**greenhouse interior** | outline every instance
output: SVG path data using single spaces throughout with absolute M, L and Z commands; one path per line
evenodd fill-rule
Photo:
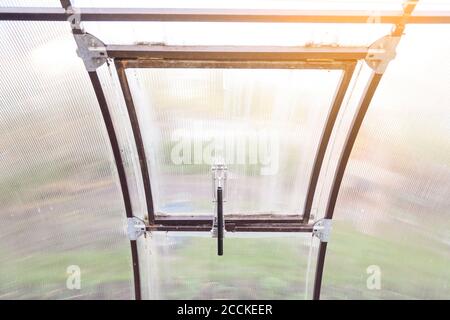
M 450 300 L 450 2 L 446 0 L 191 0 L 144 1 L 134 0 L 0 0 L 0 300 L 9 300 L 347 300 Z

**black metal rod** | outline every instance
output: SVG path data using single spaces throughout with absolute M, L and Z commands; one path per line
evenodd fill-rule
M 384 73 L 372 72 L 371 76 L 366 86 L 361 99 L 358 104 L 358 108 L 352 122 L 350 130 L 346 138 L 342 152 L 338 161 L 338 165 L 333 180 L 326 208 L 325 215 L 325 219 L 332 219 L 334 212 L 342 181 L 354 144 L 370 104 Z M 319 300 L 320 296 L 323 273 L 325 259 L 327 247 L 327 243 L 321 242 L 318 252 L 318 257 L 317 261 L 313 295 L 313 300 Z M 401 21 L 397 25 L 390 35 L 401 37 L 405 26 L 411 18 L 411 14 L 414 10 L 419 0 L 407 0 L 404 6 L 404 10 Z
M 339 86 L 335 94 L 331 108 L 329 111 L 316 153 L 307 191 L 303 213 L 303 223 L 308 223 L 310 218 L 311 210 L 317 184 L 325 154 L 333 128 L 342 103 L 354 71 L 356 62 L 347 65 L 341 78 Z
M 102 87 L 98 75 L 96 71 L 88 72 L 104 121 L 109 139 L 115 162 L 116 167 L 119 178 L 125 210 L 125 214 L 129 218 L 133 216 L 129 191 L 125 171 L 117 138 L 114 128 L 113 123 Z M 135 296 L 136 300 L 141 300 L 141 293 L 140 278 L 138 254 L 136 241 L 130 241 L 132 258 L 135 290 Z
M 125 71 L 122 65 L 119 61 L 115 61 L 115 65 L 127 109 L 138 155 L 146 202 L 149 223 L 154 223 L 154 209 L 150 178 L 145 150 L 140 128 L 139 122 L 131 92 Z
M 326 254 L 327 243 L 325 242 L 321 242 L 319 246 L 318 255 L 317 257 L 316 268 L 314 283 L 313 296 L 313 300 L 319 300 L 320 298 L 321 289 L 324 265 Z
M 123 199 L 125 207 L 125 212 L 127 217 L 132 217 L 132 208 L 131 204 L 129 191 L 127 183 L 125 171 L 116 134 L 114 128 L 112 120 L 101 84 L 98 75 L 96 71 L 92 71 L 88 73 L 95 92 L 106 128 L 110 143 L 113 154 L 122 191 Z
M 223 205 L 223 201 L 222 188 L 218 186 L 217 193 L 217 229 L 218 227 L 217 233 L 217 237 L 218 245 L 217 249 L 218 251 L 218 255 L 221 256 L 223 255 L 223 240 L 224 226 Z
M 383 74 L 372 73 L 372 74 L 364 93 L 355 116 L 352 122 L 350 131 L 346 139 L 344 147 L 339 159 L 337 169 L 333 181 L 330 195 L 327 204 L 326 213 L 325 217 L 328 219 L 332 218 L 344 173 L 354 144 L 359 131 L 367 111 L 373 97 Z
M 350 131 L 346 138 L 343 151 L 340 156 L 337 169 L 333 180 L 330 194 L 327 203 L 325 218 L 332 220 L 341 184 L 350 155 L 355 141 L 371 101 L 383 74 L 378 74 L 373 72 L 366 87 L 361 100 L 359 103 L 359 107 L 352 122 Z M 321 287 L 326 251 L 326 243 L 321 242 L 318 253 L 318 257 L 316 267 L 316 273 L 313 294 L 313 300 L 319 300 L 320 298 Z
M 72 8 L 71 0 L 60 0 L 61 6 L 66 10 L 70 8 L 71 6 Z
M 77 8 L 77 12 L 80 16 L 82 21 L 156 21 L 179 22 L 231 22 L 276 23 L 367 23 L 373 20 L 377 23 L 390 24 L 398 24 L 402 19 L 402 11 L 377 11 L 376 13 L 368 11 L 346 10 L 284 10 L 262 9 L 213 9 L 201 8 L 197 9 L 185 8 Z M 53 21 L 63 21 L 67 19 L 67 14 L 63 8 L 37 7 L 1 7 L 0 12 L 0 20 Z M 414 14 L 408 20 L 407 24 L 441 24 L 450 23 L 450 11 L 422 11 Z

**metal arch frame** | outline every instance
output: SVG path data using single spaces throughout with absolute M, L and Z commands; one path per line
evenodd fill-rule
M 88 71 L 89 75 L 102 115 L 108 134 L 109 140 L 114 157 L 114 161 L 116 165 L 117 173 L 119 177 L 120 186 L 122 191 L 122 195 L 125 208 L 125 213 L 127 218 L 133 217 L 133 211 L 131 205 L 130 193 L 129 193 L 125 169 L 123 165 L 122 158 L 117 137 L 108 107 L 103 89 L 98 76 L 97 71 Z M 133 266 L 135 296 L 136 300 L 141 300 L 141 295 L 139 265 L 139 261 L 136 240 L 130 240 L 131 251 L 131 255 Z
M 358 11 L 309 11 L 287 10 L 251 10 L 229 9 L 131 9 L 87 8 L 70 10 L 70 0 L 61 0 L 62 8 L 0 8 L 0 20 L 19 21 L 67 21 L 70 15 L 75 13 L 83 21 L 174 21 L 197 22 L 255 22 L 278 23 L 366 23 L 373 20 L 374 23 L 385 23 L 398 25 L 393 35 L 400 37 L 406 24 L 450 24 L 450 12 L 422 12 L 411 14 L 417 1 L 409 0 L 403 12 L 379 11 L 373 13 Z M 367 85 L 345 142 L 343 150 L 339 159 L 327 205 L 326 218 L 332 219 L 341 183 L 350 154 L 365 115 L 378 84 L 383 74 L 374 72 Z M 127 218 L 132 216 L 131 202 L 127 185 L 125 172 L 116 135 L 103 90 L 100 83 L 97 71 L 89 71 L 89 75 L 103 116 L 110 141 L 119 177 Z M 259 57 L 270 56 L 271 50 L 275 49 L 280 57 L 287 55 L 295 58 L 312 59 L 312 62 L 325 56 L 329 60 L 342 54 L 342 48 L 296 48 L 294 52 L 281 48 L 267 47 L 262 50 L 246 50 L 245 54 L 248 58 L 258 54 Z M 319 299 L 326 251 L 326 242 L 321 242 L 319 249 L 315 279 L 313 299 Z M 141 298 L 139 267 L 136 241 L 131 241 L 136 300 Z M 178 48 L 169 53 L 173 56 L 184 57 L 190 52 L 195 56 L 198 52 L 184 48 Z M 308 190 L 308 200 L 314 194 L 315 174 L 313 169 Z M 323 150 L 319 147 L 316 153 L 316 158 L 314 168 L 321 167 L 317 161 L 321 158 Z M 321 137 L 322 141 L 329 139 L 329 130 L 326 125 Z M 119 52 L 117 46 L 109 46 L 107 49 L 108 55 Z M 302 227 L 307 232 L 311 232 L 311 226 L 304 224 L 306 218 L 303 214 Z M 154 47 L 146 47 L 155 55 L 162 54 Z M 363 52 L 356 53 L 352 52 L 350 56 L 357 54 L 361 55 L 355 60 L 364 59 Z M 216 50 L 210 58 L 215 55 L 222 55 L 224 51 Z M 310 211 L 310 205 L 305 204 L 304 214 Z M 331 112 L 327 117 L 334 122 L 335 115 Z M 135 59 L 141 54 L 134 50 Z M 130 49 L 141 49 L 128 47 L 127 51 L 134 52 Z M 144 62 L 136 60 L 137 65 Z M 256 60 L 251 63 L 261 63 Z M 165 224 L 171 223 L 166 219 Z M 242 55 L 242 51 L 235 56 Z M 338 89 L 337 97 L 340 96 Z M 151 226 L 146 229 L 151 230 Z M 76 32 L 81 30 L 72 30 Z
M 368 108 L 383 74 L 373 72 L 367 84 L 359 104 L 348 134 L 345 141 L 343 150 L 338 161 L 338 165 L 333 180 L 330 194 L 327 203 L 325 214 L 325 219 L 332 219 L 334 213 L 335 207 L 344 173 L 356 138 Z M 319 300 L 320 296 L 323 272 L 327 246 L 327 242 L 320 242 L 318 253 L 315 276 L 313 294 L 313 300 Z
M 371 66 L 373 70 L 359 102 L 358 107 L 354 116 L 341 153 L 338 162 L 328 199 L 325 214 L 325 219 L 333 219 L 334 212 L 342 181 L 352 149 L 372 99 L 388 65 L 393 56 L 387 57 L 387 61 L 379 61 L 383 65 L 380 70 L 375 66 Z M 319 300 L 321 291 L 323 273 L 327 247 L 327 242 L 321 242 L 318 251 L 315 276 L 314 282 L 313 295 L 313 300 Z M 419 0 L 406 0 L 403 7 L 403 18 L 400 23 L 396 24 L 395 28 L 391 32 L 390 36 L 397 39 L 389 50 L 394 50 L 403 34 L 404 29 Z
M 317 149 L 308 185 L 303 212 L 303 223 L 308 223 L 310 218 L 312 206 L 319 177 L 325 155 L 338 113 L 340 111 L 343 100 L 348 88 L 355 69 L 356 63 L 347 65 L 348 70 L 345 71 L 341 80 L 341 83 L 336 92 L 334 97 L 332 106 L 327 117 L 326 124 L 323 129 L 319 145 Z
M 119 144 L 109 109 L 104 92 L 97 70 L 91 71 L 87 69 L 102 115 L 108 134 L 120 183 L 125 210 L 126 217 L 129 219 L 133 217 L 132 204 L 127 181 L 127 177 L 123 161 Z M 139 257 L 137 244 L 137 240 L 130 240 L 130 246 L 133 275 L 135 300 L 142 300 L 142 295 L 140 275 Z M 71 8 L 71 0 L 60 0 L 62 6 L 67 13 L 66 20 L 70 19 L 68 13 Z M 71 30 L 74 37 L 85 32 L 76 24 L 71 24 Z
M 124 68 L 115 60 L 116 70 L 127 109 L 127 110 L 131 125 L 139 160 L 146 202 L 148 221 L 149 224 L 153 224 L 155 220 L 152 191 L 151 192 L 150 175 L 146 154 L 139 123 L 130 89 Z
M 113 123 L 105 96 L 97 71 L 88 71 L 89 76 L 100 108 L 109 139 L 114 158 L 117 171 L 119 178 L 125 210 L 126 217 L 129 218 L 133 217 L 132 205 L 127 182 L 126 172 L 124 167 L 120 149 Z M 141 300 L 140 276 L 137 244 L 136 240 L 130 240 L 134 279 L 135 295 L 136 300 Z

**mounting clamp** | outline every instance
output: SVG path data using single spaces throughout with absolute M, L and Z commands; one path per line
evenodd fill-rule
M 212 201 L 215 205 L 215 209 L 216 215 L 214 215 L 211 233 L 213 238 L 217 238 L 219 235 L 219 206 L 222 206 L 221 210 L 223 210 L 223 204 L 226 200 L 226 194 L 228 173 L 228 169 L 226 165 L 222 163 L 212 165 L 211 169 L 212 175 L 212 188 L 213 194 Z M 224 222 L 222 223 L 222 232 L 221 234 L 223 238 L 225 234 Z M 222 198 L 218 199 L 218 191 L 220 187 L 221 197 Z
M 396 48 L 400 40 L 400 36 L 387 35 L 377 40 L 370 46 L 367 54 L 365 60 L 369 67 L 373 69 L 375 73 L 380 74 L 384 73 L 390 61 L 394 59 L 396 55 Z
M 83 61 L 88 72 L 95 71 L 99 67 L 105 63 L 107 59 L 107 54 L 106 47 L 103 42 L 94 36 L 88 33 L 74 33 L 73 35 L 78 46 L 77 53 L 78 55 Z
M 226 165 L 222 163 L 218 164 L 216 164 L 212 165 L 211 169 L 212 175 L 212 186 L 213 202 L 217 202 L 217 190 L 220 186 L 221 187 L 223 191 L 223 201 L 226 202 L 227 191 L 227 187 L 228 169 Z
M 70 22 L 71 28 L 72 30 L 76 30 L 80 31 L 83 29 L 81 25 L 81 13 L 79 9 L 77 8 L 75 8 L 70 5 L 69 5 L 65 8 L 65 12 L 67 17 L 67 21 Z
M 127 219 L 127 225 L 128 223 L 127 230 L 128 238 L 131 240 L 136 240 L 142 235 L 146 232 L 146 226 L 143 220 L 140 219 L 136 217 L 132 217 Z
M 319 221 L 314 222 L 312 235 L 315 236 L 320 239 L 321 242 L 328 242 L 329 240 L 332 228 L 332 220 L 330 219 L 324 219 L 326 218 L 318 220 Z

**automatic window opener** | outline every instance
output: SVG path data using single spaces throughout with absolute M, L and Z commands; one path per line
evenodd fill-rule
M 213 237 L 217 239 L 217 254 L 222 257 L 223 254 L 223 241 L 225 230 L 225 224 L 223 210 L 223 202 L 226 201 L 226 191 L 227 169 L 226 165 L 222 164 L 217 164 L 212 166 L 212 173 L 213 201 L 215 205 L 215 214 L 213 220 L 213 226 L 211 232 Z

